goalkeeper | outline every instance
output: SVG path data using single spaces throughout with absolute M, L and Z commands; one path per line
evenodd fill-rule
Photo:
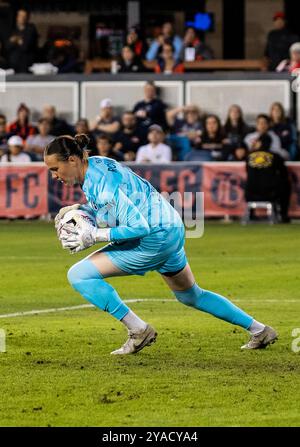
M 61 136 L 54 139 L 45 149 L 44 160 L 51 173 L 53 178 L 61 181 L 68 185 L 80 185 L 87 199 L 87 204 L 62 208 L 56 217 L 55 224 L 63 247 L 73 253 L 83 250 L 99 242 L 110 242 L 106 246 L 96 251 L 71 267 L 68 273 L 68 280 L 76 291 L 97 307 L 109 313 L 124 324 L 128 330 L 128 339 L 122 347 L 111 354 L 133 354 L 154 342 L 157 335 L 155 329 L 140 318 L 124 303 L 114 288 L 104 280 L 108 277 L 127 275 L 143 275 L 148 271 L 156 271 L 160 273 L 174 294 L 178 301 L 250 331 L 250 339 L 241 349 L 256 349 L 265 347 L 277 339 L 276 330 L 257 321 L 224 297 L 216 293 L 203 289 L 197 285 L 185 254 L 184 245 L 185 232 L 183 223 L 178 213 L 152 186 L 149 182 L 135 174 L 132 170 L 111 159 L 104 157 L 88 157 L 85 149 L 90 141 L 85 134 L 73 137 Z M 97 226 L 93 225 L 75 210 L 83 209 L 96 220 Z M 70 214 L 73 219 L 70 223 Z

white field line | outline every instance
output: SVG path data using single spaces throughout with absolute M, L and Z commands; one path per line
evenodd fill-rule
M 95 306 L 91 304 L 81 304 L 83 305 L 69 306 L 57 308 L 52 308 L 11 313 L 4 314 L 0 314 L 0 319 L 7 318 L 21 317 L 26 316 L 44 314 L 50 313 L 61 312 L 72 310 L 77 310 L 90 308 L 94 308 Z M 248 300 L 246 299 L 242 300 L 234 300 L 234 303 L 244 303 L 248 304 L 259 303 L 261 304 L 278 303 L 284 304 L 289 303 L 300 303 L 300 299 L 298 300 L 270 299 L 265 300 L 253 299 Z M 144 302 L 161 303 L 167 302 L 178 303 L 176 299 L 154 299 L 128 299 L 123 301 L 126 303 L 140 303 Z
M 33 310 L 29 311 L 19 312 L 4 314 L 0 314 L 0 318 L 10 318 L 24 316 L 43 314 L 50 313 L 61 312 L 71 310 L 76 310 L 88 308 L 94 308 L 95 306 L 91 304 L 85 304 L 81 305 L 71 306 L 57 308 L 53 308 L 37 310 Z M 125 303 L 129 303 L 148 302 L 176 302 L 176 300 L 172 299 L 161 300 L 155 299 L 127 299 L 129 300 L 124 300 Z

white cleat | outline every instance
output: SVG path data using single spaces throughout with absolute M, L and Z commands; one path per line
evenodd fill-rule
M 129 331 L 128 332 L 129 337 L 123 346 L 119 349 L 110 353 L 113 355 L 121 355 L 132 354 L 136 353 L 144 348 L 144 347 L 149 346 L 156 341 L 157 333 L 153 327 L 148 324 L 145 329 L 137 332 Z
M 241 347 L 242 350 L 258 349 L 262 349 L 266 348 L 269 344 L 273 344 L 278 339 L 278 335 L 275 330 L 271 327 L 269 326 L 265 326 L 264 330 L 258 334 L 256 335 L 252 335 L 250 338 L 249 342 Z

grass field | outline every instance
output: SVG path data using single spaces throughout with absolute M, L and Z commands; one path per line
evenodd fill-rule
M 124 299 L 146 298 L 152 301 L 132 303 L 132 309 L 155 326 L 159 333 L 157 343 L 134 356 L 110 356 L 110 351 L 120 346 L 127 336 L 122 325 L 103 312 L 92 308 L 0 319 L 0 327 L 6 331 L 7 353 L 0 353 L 0 426 L 296 426 L 300 424 L 300 354 L 292 351 L 292 329 L 300 327 L 300 225 L 276 226 L 253 225 L 245 228 L 237 224 L 227 225 L 217 223 L 206 225 L 204 236 L 198 240 L 188 240 L 186 246 L 188 256 L 198 282 L 202 287 L 223 293 L 259 320 L 267 322 L 279 330 L 280 338 L 276 344 L 263 351 L 241 352 L 240 347 L 249 337 L 244 331 L 176 302 L 160 277 L 155 272 L 142 277 L 118 278 L 110 280 Z M 60 248 L 52 224 L 36 222 L 0 222 L 0 315 L 15 312 L 78 305 L 87 303 L 67 284 L 66 273 L 69 267 L 84 255 L 71 256 Z

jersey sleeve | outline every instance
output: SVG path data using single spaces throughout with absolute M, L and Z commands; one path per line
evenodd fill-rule
M 110 230 L 110 241 L 120 241 L 140 238 L 144 237 L 150 233 L 150 228 L 148 222 L 138 209 L 121 189 L 118 189 L 110 209 L 109 213 L 115 216 L 117 225 Z

